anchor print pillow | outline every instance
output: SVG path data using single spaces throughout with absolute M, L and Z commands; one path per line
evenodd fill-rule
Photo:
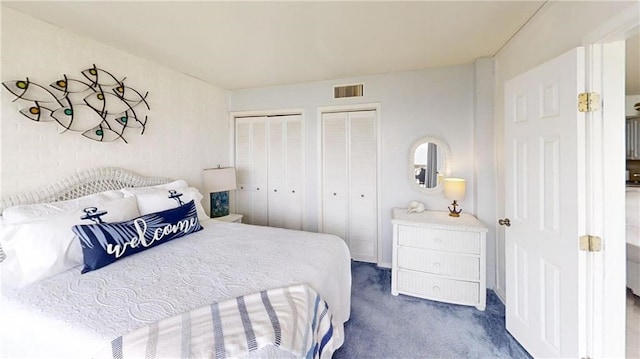
M 84 267 L 81 273 L 86 273 L 108 265 L 120 259 L 192 233 L 202 230 L 198 218 L 194 200 L 178 207 L 163 211 L 144 215 L 129 221 L 114 223 L 102 223 L 97 216 L 95 224 L 86 224 L 73 226 L 73 232 L 77 234 L 80 239 L 84 258 Z M 99 212 L 89 215 L 100 216 Z
M 143 188 L 126 188 L 121 190 L 125 196 L 135 196 L 137 201 L 139 211 L 142 215 L 161 211 L 177 207 L 193 200 L 195 204 L 199 220 L 203 221 L 209 218 L 201 204 L 202 195 L 195 187 L 175 188 L 168 188 L 147 187 Z

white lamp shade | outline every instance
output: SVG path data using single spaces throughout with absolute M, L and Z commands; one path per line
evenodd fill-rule
M 236 177 L 235 168 L 231 167 L 224 167 L 222 168 L 209 168 L 203 170 L 203 182 L 204 190 L 208 193 L 227 191 L 236 189 Z
M 465 198 L 466 192 L 466 180 L 459 178 L 445 178 L 443 182 L 443 186 L 445 198 L 452 200 L 461 200 Z

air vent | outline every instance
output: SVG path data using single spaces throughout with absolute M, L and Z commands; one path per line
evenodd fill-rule
M 334 98 L 340 98 L 359 97 L 363 97 L 363 84 L 355 84 L 357 85 L 352 85 L 338 86 L 334 87 Z

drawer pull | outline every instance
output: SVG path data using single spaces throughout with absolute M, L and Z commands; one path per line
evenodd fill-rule
M 437 286 L 433 286 L 433 293 L 435 294 L 439 294 L 440 290 L 440 287 L 436 285 Z
M 434 262 L 433 267 L 436 272 L 440 272 L 440 267 L 441 267 L 440 263 L 435 263 Z

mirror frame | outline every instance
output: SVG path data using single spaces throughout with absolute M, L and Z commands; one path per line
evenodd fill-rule
M 419 186 L 416 182 L 414 169 L 415 157 L 415 150 L 421 145 L 428 142 L 436 144 L 442 152 L 444 163 L 444 178 L 449 177 L 452 158 L 451 150 L 447 142 L 440 138 L 435 136 L 425 136 L 414 141 L 409 150 L 408 163 L 408 179 L 411 184 L 411 187 L 423 193 L 430 194 L 437 194 L 442 192 L 443 188 L 442 184 L 432 188 L 427 188 Z

